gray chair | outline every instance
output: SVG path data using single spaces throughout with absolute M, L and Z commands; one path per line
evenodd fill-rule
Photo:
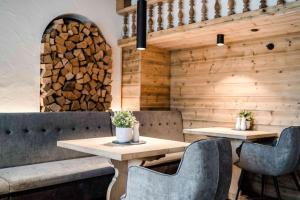
M 241 190 L 241 186 L 244 176 L 245 171 L 247 171 L 258 174 L 262 175 L 261 197 L 263 197 L 264 192 L 264 188 L 265 176 L 272 176 L 278 199 L 281 199 L 280 191 L 279 189 L 277 177 L 284 175 L 290 174 L 294 173 L 299 159 L 300 153 L 300 127 L 291 127 L 284 129 L 276 145 L 274 146 L 264 145 L 260 144 L 247 142 L 242 145 L 240 153 L 240 160 L 235 164 L 243 170 L 240 176 L 238 191 L 236 197 L 237 200 Z M 293 176 L 298 187 L 299 185 L 297 179 L 297 177 Z
M 231 146 L 229 141 L 224 139 L 218 139 L 216 140 L 205 140 L 192 143 L 187 149 L 182 159 L 177 173 L 173 175 L 168 175 L 157 172 L 141 167 L 130 167 L 129 172 L 127 186 L 127 194 L 121 199 L 126 200 L 184 200 L 226 200 L 229 189 L 231 180 L 232 159 L 231 156 Z

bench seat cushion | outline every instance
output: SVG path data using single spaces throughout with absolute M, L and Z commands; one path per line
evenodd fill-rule
M 50 162 L 23 166 L 0 169 L 0 178 L 6 180 L 9 184 L 9 193 L 28 190 L 58 184 L 89 178 L 95 177 L 103 175 L 113 174 L 114 170 L 110 164 L 109 164 L 107 159 L 96 156 L 92 156 L 94 157 L 89 157 L 67 160 Z
M 9 193 L 9 186 L 8 182 L 0 178 L 0 195 L 1 195 Z

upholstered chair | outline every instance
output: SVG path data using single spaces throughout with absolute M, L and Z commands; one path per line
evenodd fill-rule
M 192 143 L 186 150 L 181 161 L 180 165 L 176 174 L 172 175 L 168 175 L 157 172 L 141 167 L 130 167 L 129 172 L 127 186 L 127 193 L 123 196 L 122 200 L 184 200 L 226 200 L 229 189 L 231 180 L 232 159 L 231 156 L 231 146 L 229 141 L 224 139 L 219 139 L 215 140 L 205 140 Z
M 265 176 L 272 176 L 278 199 L 281 199 L 280 191 L 279 189 L 277 177 L 284 175 L 292 174 L 295 172 L 300 156 L 300 127 L 290 127 L 283 130 L 277 143 L 273 146 L 265 145 L 254 143 L 247 142 L 242 145 L 240 153 L 240 160 L 235 164 L 242 169 L 240 177 L 238 191 L 236 197 L 237 200 L 241 189 L 241 185 L 244 175 L 245 171 L 247 171 L 258 174 L 262 175 L 262 182 L 261 195 L 263 198 L 264 188 L 264 182 Z M 298 187 L 300 186 L 294 173 L 293 177 Z

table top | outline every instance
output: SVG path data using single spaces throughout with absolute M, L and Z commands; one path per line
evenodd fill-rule
M 234 139 L 245 140 L 251 140 L 263 138 L 271 138 L 278 137 L 278 133 L 277 132 L 257 131 L 250 130 L 244 131 L 235 130 L 231 128 L 217 127 L 213 127 L 209 128 L 200 128 L 184 129 L 183 132 L 187 134 L 195 134 L 213 137 L 221 137 Z
M 147 143 L 138 145 L 120 144 L 115 144 L 111 142 L 117 139 L 114 137 L 102 137 L 100 138 L 95 138 L 72 140 L 58 141 L 57 146 L 77 151 L 86 153 L 100 156 L 119 161 L 130 160 L 145 158 L 155 156 L 164 155 L 170 153 L 182 152 L 190 144 L 188 143 L 162 139 L 146 137 L 140 137 L 140 140 Z

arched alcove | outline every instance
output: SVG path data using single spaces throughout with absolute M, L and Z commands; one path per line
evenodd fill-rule
M 40 93 L 41 97 L 40 106 L 40 112 L 77 111 L 105 111 L 109 109 L 111 104 L 112 98 L 111 94 L 112 52 L 111 47 L 107 43 L 97 26 L 83 16 L 70 14 L 60 16 L 52 20 L 46 28 L 42 37 L 41 46 L 41 70 Z

